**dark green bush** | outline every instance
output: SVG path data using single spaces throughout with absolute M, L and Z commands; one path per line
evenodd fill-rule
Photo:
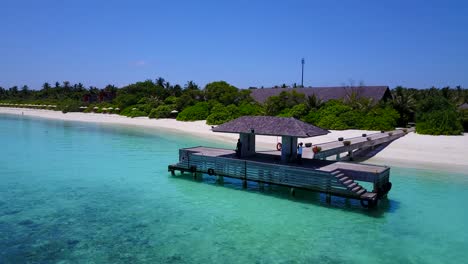
M 357 129 L 376 130 L 390 130 L 394 128 L 399 115 L 391 106 L 375 106 L 369 110 L 363 109 L 354 109 L 340 101 L 331 100 L 326 103 L 318 110 L 312 109 L 307 115 L 302 118 L 303 121 L 328 129 L 335 129 L 340 130 L 353 128 Z
M 187 121 L 204 120 L 209 116 L 210 112 L 210 106 L 208 103 L 204 102 L 200 102 L 192 106 L 188 107 L 178 114 L 177 119 L 177 120 L 182 121 Z
M 298 104 L 289 109 L 289 108 L 286 109 L 281 112 L 278 116 L 285 117 L 291 117 L 298 118 L 298 119 L 306 115 L 307 115 L 308 111 L 307 105 L 304 103 L 300 103 L 302 104 Z
M 462 124 L 465 132 L 468 132 L 468 110 L 462 110 L 461 112 L 462 120 Z
M 238 107 L 238 111 L 240 116 L 251 116 L 262 115 L 263 113 L 263 108 L 257 103 L 253 103 L 243 102 L 245 103 L 241 103 Z
M 64 113 L 71 112 L 79 112 L 82 110 L 79 108 L 81 105 L 82 104 L 78 101 L 72 100 L 65 100 L 61 102 L 58 104 L 56 109 L 59 110 L 60 110 Z
M 148 116 L 148 113 L 140 110 L 134 110 L 127 116 L 130 117 L 143 117 Z
M 420 116 L 416 124 L 416 132 L 421 134 L 438 135 L 459 135 L 463 132 L 463 128 L 461 123 L 460 118 L 457 112 L 452 110 L 436 110 L 438 111 L 433 111 L 420 115 Z
M 173 105 L 161 105 L 156 108 L 151 110 L 150 115 L 149 113 L 149 118 L 166 118 L 170 117 L 171 113 L 171 111 L 175 109 L 175 106 Z
M 422 101 L 419 106 L 416 125 L 416 132 L 421 134 L 440 135 L 460 135 L 463 131 L 461 116 L 454 105 L 449 102 L 446 98 L 439 96 L 431 96 Z
M 238 108 L 234 105 L 232 104 L 225 107 L 223 105 L 219 104 L 217 105 L 216 105 L 212 108 L 211 113 L 207 118 L 207 124 L 212 125 L 219 125 L 234 119 L 240 116 Z
M 148 116 L 148 114 L 147 112 L 140 109 L 139 106 L 140 105 L 132 105 L 134 106 L 129 106 L 124 109 L 120 112 L 120 115 L 123 115 L 129 117 L 133 117 Z

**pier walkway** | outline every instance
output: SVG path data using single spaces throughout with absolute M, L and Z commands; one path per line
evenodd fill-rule
M 325 159 L 331 156 L 336 156 L 336 161 L 341 159 L 340 155 L 343 153 L 347 153 L 349 158 L 352 160 L 353 154 L 355 151 L 364 149 L 369 148 L 373 148 L 380 145 L 391 142 L 405 135 L 410 132 L 414 132 L 414 128 L 409 128 L 407 129 L 399 129 L 391 131 L 384 132 L 371 134 L 359 137 L 350 138 L 344 139 L 341 141 L 335 141 L 314 145 L 314 147 L 320 148 L 320 152 L 314 153 L 313 159 Z M 345 146 L 344 142 L 349 142 L 349 145 Z

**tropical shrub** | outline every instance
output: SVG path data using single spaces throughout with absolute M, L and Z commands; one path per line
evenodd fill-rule
M 244 102 L 245 103 L 241 103 L 238 107 L 238 110 L 239 116 L 254 116 L 261 115 L 264 113 L 263 109 L 258 103 L 254 103 Z
M 211 113 L 207 118 L 207 124 L 212 125 L 219 125 L 234 119 L 240 116 L 238 108 L 234 105 L 233 104 L 226 106 L 226 107 L 220 104 L 217 104 L 212 108 Z
M 81 111 L 80 107 L 81 105 L 79 101 L 73 100 L 69 99 L 71 100 L 65 100 L 61 102 L 57 105 L 57 110 L 61 110 L 63 113 L 72 112 L 79 112 Z
M 306 104 L 304 103 L 300 103 L 302 104 L 298 104 L 289 109 L 289 108 L 282 110 L 284 111 L 277 116 L 286 117 L 293 117 L 298 119 L 308 114 L 308 108 Z
M 152 109 L 149 114 L 149 118 L 158 118 L 156 119 L 162 118 L 166 118 L 170 117 L 171 113 L 175 108 L 175 106 L 173 105 L 161 105 L 156 108 Z
M 440 135 L 459 135 L 463 132 L 463 128 L 460 114 L 457 111 L 456 107 L 445 98 L 438 96 L 431 96 L 422 101 L 419 106 L 419 114 L 417 115 L 416 132 L 421 134 Z
M 421 134 L 438 135 L 459 135 L 463 132 L 463 128 L 458 114 L 456 111 L 450 110 L 436 110 L 438 111 L 433 111 L 420 115 L 419 120 L 416 124 L 416 132 Z
M 390 130 L 394 129 L 397 124 L 397 121 L 399 117 L 399 113 L 390 106 L 386 106 L 385 108 L 380 107 L 376 107 L 366 113 L 363 119 L 363 123 L 359 126 L 355 127 L 368 130 Z
M 204 120 L 209 116 L 210 112 L 210 105 L 206 102 L 200 102 L 192 106 L 188 107 L 178 114 L 177 119 L 177 120 L 182 121 L 187 121 Z

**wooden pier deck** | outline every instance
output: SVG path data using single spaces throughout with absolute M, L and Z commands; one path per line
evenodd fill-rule
M 352 159 L 353 152 L 363 149 L 376 147 L 382 144 L 388 143 L 393 141 L 405 135 L 410 132 L 414 132 L 414 128 L 409 128 L 404 130 L 400 129 L 379 133 L 369 134 L 365 136 L 343 139 L 343 141 L 335 141 L 314 145 L 315 146 L 320 148 L 322 150 L 319 152 L 314 154 L 314 159 L 325 159 L 331 156 L 337 156 L 336 160 L 340 160 L 340 154 L 345 153 Z M 343 142 L 348 141 L 351 143 L 346 147 Z
M 204 147 L 194 147 L 179 150 L 179 162 L 173 165 L 169 165 L 168 169 L 174 175 L 176 171 L 198 173 L 206 173 L 213 176 L 237 178 L 243 180 L 244 186 L 249 181 L 287 186 L 291 188 L 298 188 L 327 193 L 327 201 L 331 195 L 339 196 L 361 200 L 364 206 L 375 206 L 377 200 L 386 195 L 392 186 L 389 180 L 389 167 L 364 164 L 311 159 L 303 159 L 302 164 L 281 162 L 280 153 L 270 152 L 258 152 L 252 156 L 244 158 L 237 158 L 234 150 Z M 368 190 L 362 186 L 363 182 L 371 183 L 373 190 Z

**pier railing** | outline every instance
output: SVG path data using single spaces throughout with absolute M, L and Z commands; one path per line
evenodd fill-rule
M 325 159 L 325 158 L 343 153 L 351 153 L 355 150 L 360 149 L 364 149 L 374 147 L 386 143 L 390 142 L 403 136 L 407 133 L 402 130 L 398 129 L 393 131 L 388 132 L 383 136 L 381 136 L 381 133 L 371 134 L 366 137 L 358 137 L 346 139 L 342 141 L 335 141 L 314 145 L 321 148 L 320 152 L 314 154 L 314 159 Z M 350 141 L 350 144 L 346 146 L 342 143 L 345 141 Z M 413 131 L 412 129 L 409 131 Z

